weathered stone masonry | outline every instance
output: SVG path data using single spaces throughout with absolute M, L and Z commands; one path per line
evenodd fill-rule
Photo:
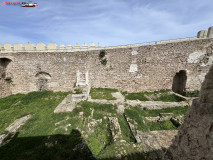
M 186 72 L 187 79 L 186 82 L 186 89 L 191 90 L 195 90 L 200 89 L 201 83 L 204 79 L 205 75 L 212 64 L 213 56 L 213 39 L 198 39 L 198 40 L 161 44 L 140 46 L 129 48 L 124 48 L 106 49 L 106 54 L 107 62 L 106 66 L 102 65 L 99 58 L 99 50 L 68 52 L 15 52 L 8 52 L 0 53 L 0 59 L 6 59 L 10 61 L 4 70 L 0 68 L 0 76 L 5 71 L 7 76 L 1 77 L 0 88 L 0 97 L 2 97 L 10 94 L 23 93 L 45 89 L 56 91 L 68 91 L 72 90 L 76 82 L 76 71 L 85 72 L 88 70 L 89 76 L 89 84 L 93 87 L 103 87 L 116 88 L 121 90 L 130 92 L 149 91 L 164 89 L 172 89 L 173 80 L 177 72 L 182 70 Z M 11 80 L 7 82 L 6 77 Z M 3 65 L 1 62 L 1 68 Z

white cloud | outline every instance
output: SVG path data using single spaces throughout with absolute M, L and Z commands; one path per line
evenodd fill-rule
M 107 0 L 103 1 L 97 0 L 88 0 L 76 1 L 72 0 L 68 1 L 52 0 L 47 0 L 45 1 L 38 1 L 38 7 L 32 8 L 13 8 L 6 11 L 4 7 L 4 11 L 7 16 L 2 18 L 2 26 L 0 26 L 1 31 L 5 35 L 0 38 L 1 42 L 6 41 L 26 41 L 30 40 L 35 43 L 41 41 L 46 44 L 52 42 L 59 44 L 63 43 L 67 44 L 72 43 L 73 45 L 77 42 L 81 44 L 85 42 L 89 44 L 91 42 L 97 43 L 100 41 L 102 45 L 106 46 L 113 45 L 132 44 L 147 41 L 181 38 L 196 36 L 197 32 L 202 29 L 208 29 L 212 24 L 213 11 L 211 7 L 213 2 L 209 0 L 203 1 L 194 0 L 194 1 L 185 0 L 169 1 L 171 0 L 151 1 L 131 0 L 127 1 L 121 0 Z M 1 9 L 0 13 L 3 13 Z

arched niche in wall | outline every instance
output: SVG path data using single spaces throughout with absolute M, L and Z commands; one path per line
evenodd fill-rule
M 187 94 L 186 93 L 186 89 L 187 75 L 185 70 L 180 70 L 180 71 L 176 73 L 173 79 L 172 90 L 173 92 L 183 95 Z
M 38 91 L 41 91 L 48 90 L 48 82 L 51 78 L 51 75 L 49 73 L 45 72 L 41 72 L 43 71 L 39 72 L 34 76 L 37 78 L 37 85 Z
M 7 72 L 8 65 L 12 62 L 12 60 L 8 58 L 4 57 L 0 57 L 0 97 L 4 97 L 9 95 L 12 94 L 11 87 L 12 78 L 12 74 Z
M 10 76 L 6 76 L 8 75 L 7 72 L 7 67 L 9 64 L 9 62 L 10 64 L 12 60 L 8 58 L 0 58 L 0 79 L 9 80 L 7 79 L 12 79 L 12 77 Z

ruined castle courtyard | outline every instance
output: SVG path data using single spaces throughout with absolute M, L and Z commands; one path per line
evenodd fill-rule
M 0 159 L 98 159 L 102 160 L 121 159 L 130 160 L 147 159 L 152 160 L 163 159 L 168 160 L 213 160 L 213 91 L 213 69 L 212 65 L 213 59 L 213 26 L 208 31 L 204 30 L 198 32 L 197 38 L 168 41 L 162 41 L 147 45 L 133 45 L 102 48 L 99 43 L 96 49 L 95 43 L 91 43 L 89 49 L 87 44 L 83 44 L 82 49 L 77 43 L 74 50 L 70 43 L 66 48 L 63 44 L 58 48 L 57 44 L 51 43 L 46 46 L 42 43 L 34 44 L 29 43 L 12 45 L 8 43 L 0 46 Z

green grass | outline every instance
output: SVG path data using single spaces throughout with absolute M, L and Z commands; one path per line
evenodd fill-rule
M 186 93 L 186 97 L 199 97 L 199 90 L 195 90 L 197 91 L 187 91 Z
M 124 116 L 122 115 L 118 115 L 117 118 L 118 116 L 118 121 L 120 126 L 123 139 L 127 141 L 128 142 L 135 142 L 134 136 L 132 134 L 126 121 Z
M 168 108 L 153 110 L 143 110 L 139 107 L 132 107 L 128 109 L 125 109 L 125 112 L 126 116 L 132 120 L 134 120 L 136 121 L 138 125 L 138 129 L 143 131 L 156 130 L 174 129 L 176 128 L 169 122 L 171 121 L 166 121 L 158 123 L 159 122 L 149 122 L 144 118 L 147 117 L 154 117 L 159 116 L 160 113 L 171 113 L 174 115 L 172 116 L 185 115 L 189 107 L 187 106 L 183 107 L 176 107 Z
M 172 130 L 177 129 L 172 123 L 171 121 L 167 120 L 168 121 L 154 122 L 149 122 L 145 124 L 148 126 L 148 127 L 150 131 L 161 130 Z
M 85 101 L 79 102 L 71 113 L 66 113 L 54 114 L 54 110 L 58 105 L 70 92 L 55 92 L 45 91 L 43 92 L 32 92 L 28 94 L 19 94 L 13 95 L 0 99 L 0 134 L 4 133 L 6 128 L 18 118 L 31 114 L 32 116 L 24 125 L 19 128 L 18 133 L 10 143 L 0 148 L 0 154 L 1 160 L 12 159 L 92 159 L 102 159 L 108 158 L 112 159 L 121 151 L 125 149 L 128 155 L 122 155 L 122 157 L 128 157 L 128 159 L 134 159 L 133 157 L 147 156 L 142 152 L 139 154 L 133 146 L 135 140 L 133 135 L 135 132 L 131 132 L 124 116 L 117 113 L 117 106 L 110 104 L 102 104 Z M 158 110 L 143 110 L 138 107 L 133 107 L 125 110 L 125 115 L 131 120 L 129 120 L 132 124 L 137 123 L 136 129 L 143 131 L 169 129 L 174 129 L 174 127 L 168 120 L 160 123 L 149 122 L 144 118 L 147 116 L 157 116 L 161 113 L 172 113 L 175 115 L 185 114 L 188 108 L 189 107 L 181 107 L 169 108 Z M 109 121 L 108 117 L 117 118 L 121 129 L 121 137 L 115 140 L 112 136 L 112 131 L 116 136 L 118 133 L 118 129 Z M 102 91 L 110 93 L 118 91 L 114 89 L 96 89 L 96 91 Z M 95 126 L 88 126 L 91 122 L 95 122 Z M 53 146 L 48 148 L 46 144 L 53 144 Z M 122 139 L 127 142 L 122 143 L 119 141 Z M 83 112 L 83 116 L 80 116 L 80 112 Z M 143 151 L 142 147 L 139 151 Z
M 103 88 L 91 88 L 90 93 L 92 99 L 101 99 L 112 100 L 116 100 L 116 98 L 115 98 L 110 94 L 114 92 L 118 92 L 118 91 L 117 89 Z
M 113 142 L 112 133 L 111 135 L 110 125 L 108 120 L 103 120 L 103 122 L 97 126 L 95 128 L 94 132 L 91 134 L 87 140 L 88 144 L 89 147 L 95 157 L 98 156 L 101 151 Z
M 89 148 L 85 142 L 82 138 L 81 133 L 77 130 L 73 129 L 68 135 L 57 135 L 45 136 L 23 137 L 19 137 L 19 135 L 15 136 L 16 137 L 12 139 L 9 144 L 7 144 L 0 148 L 0 152 L 1 160 L 13 160 L 18 159 L 37 160 L 37 159 L 41 160 L 45 160 L 49 159 L 53 160 L 68 159 L 75 159 L 82 160 L 84 159 L 93 160 L 95 159 L 92 154 Z M 47 144 L 51 144 L 51 146 L 47 148 Z
M 145 96 L 144 98 L 144 93 L 143 92 L 133 93 L 122 92 L 122 93 L 125 97 L 125 99 L 130 100 L 137 100 L 144 101 L 148 101 L 148 100 Z
M 109 114 L 117 114 L 116 110 L 117 108 L 117 106 L 110 104 L 103 104 L 91 102 L 85 101 L 83 101 L 78 104 L 81 105 L 84 110 L 86 109 L 90 109 L 91 111 L 91 109 L 95 110 L 96 113 L 102 113 L 103 115 L 106 114 L 106 115 Z
M 83 93 L 82 89 L 78 89 L 80 88 L 76 89 L 74 91 L 76 92 L 72 94 L 82 94 Z
M 31 136 L 35 135 L 48 134 L 52 134 L 46 130 L 47 127 L 50 131 L 51 126 L 53 128 L 53 124 L 56 120 L 63 118 L 58 115 L 54 115 L 53 112 L 56 106 L 65 98 L 68 93 L 69 92 L 65 93 L 60 92 L 54 93 L 49 91 L 46 91 L 42 92 L 32 92 L 26 95 L 20 94 L 8 96 L 8 97 L 0 99 L 0 133 L 4 132 L 5 128 L 7 127 L 17 119 L 26 115 L 31 114 L 32 118 L 24 125 L 27 130 L 23 130 L 20 135 L 24 135 L 26 134 Z
M 149 101 L 149 99 L 145 97 L 148 96 L 153 100 L 155 101 L 172 102 L 178 102 L 183 100 L 178 97 L 176 97 L 176 96 L 169 93 L 171 91 L 167 90 L 159 90 L 161 91 L 148 92 L 144 92 L 132 93 L 122 92 L 122 93 L 125 97 L 126 100 L 136 100 L 145 101 Z

